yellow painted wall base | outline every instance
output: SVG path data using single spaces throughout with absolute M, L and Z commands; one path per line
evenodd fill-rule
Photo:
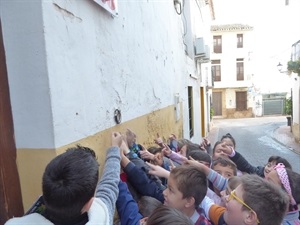
M 292 132 L 296 141 L 299 143 L 300 143 L 300 125 L 296 123 L 294 123 L 292 127 Z
M 102 173 L 107 149 L 111 146 L 111 133 L 115 131 L 125 133 L 127 128 L 128 128 L 137 134 L 137 143 L 141 144 L 147 147 L 154 145 L 155 146 L 154 140 L 157 136 L 158 133 L 166 142 L 170 134 L 173 133 L 179 138 L 181 138 L 183 134 L 183 123 L 182 118 L 178 121 L 175 120 L 175 116 L 174 105 L 158 110 L 151 113 L 120 124 L 91 136 L 85 138 L 61 147 L 57 149 L 17 149 L 17 160 L 20 179 L 24 210 L 27 211 L 42 192 L 41 183 L 44 170 L 46 166 L 55 156 L 64 152 L 67 148 L 72 147 L 78 144 L 89 147 L 95 151 L 100 165 L 100 174 Z

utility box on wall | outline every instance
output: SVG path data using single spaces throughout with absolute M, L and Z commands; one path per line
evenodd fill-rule
M 196 38 L 195 41 L 194 45 L 195 51 L 195 58 L 203 58 L 205 60 L 209 60 L 210 58 L 210 49 L 208 45 L 206 45 L 203 37 L 199 37 L 201 38 Z

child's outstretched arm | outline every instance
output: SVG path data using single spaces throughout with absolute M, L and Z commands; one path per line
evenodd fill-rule
M 109 215 L 110 225 L 113 221 L 113 217 L 115 209 L 115 205 L 118 195 L 119 191 L 118 187 L 120 170 L 120 147 L 122 140 L 121 134 L 117 133 L 112 133 L 112 146 L 107 150 L 107 154 L 104 168 L 102 176 L 97 186 L 95 196 L 96 198 L 100 198 L 104 203 L 107 206 Z
M 211 181 L 213 185 L 221 191 L 226 189 L 227 185 L 228 179 L 224 178 L 224 177 L 213 170 L 205 165 L 191 158 L 190 156 L 191 160 L 188 160 L 184 163 L 188 164 L 193 165 L 197 167 L 203 172 L 204 172 L 207 177 L 207 179 Z
M 137 203 L 133 198 L 131 194 L 128 189 L 127 184 L 121 181 L 120 181 L 118 186 L 119 188 L 119 193 L 118 198 L 116 202 L 116 206 L 117 210 L 121 223 L 121 225 L 138 225 L 140 224 L 140 220 L 143 217 L 139 212 L 138 204 Z
M 213 224 L 217 225 L 221 225 L 226 224 L 224 220 L 224 213 L 226 209 L 227 208 L 214 204 L 214 203 L 209 197 L 205 196 L 205 197 L 201 203 L 200 206 L 204 211 L 206 216 Z
M 155 198 L 162 202 L 164 202 L 163 189 L 162 185 L 158 185 L 158 183 L 151 179 L 147 176 L 146 171 L 141 168 L 138 167 L 133 163 L 121 152 L 121 165 L 123 169 L 127 176 L 127 178 L 130 183 L 135 189 L 137 191 L 142 195 L 150 196 Z
M 237 165 L 237 169 L 243 172 L 245 172 L 251 174 L 256 174 L 264 178 L 263 167 L 260 166 L 256 167 L 250 164 L 240 153 L 235 151 L 232 147 L 226 146 L 223 150 L 224 153 L 228 155 L 231 160 Z
M 149 174 L 158 176 L 159 177 L 168 179 L 170 174 L 170 171 L 167 170 L 160 166 L 156 165 L 146 162 L 146 164 L 150 167 Z

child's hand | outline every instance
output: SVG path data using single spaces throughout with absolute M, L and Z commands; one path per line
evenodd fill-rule
M 170 134 L 169 139 L 171 141 L 176 140 L 176 135 L 174 134 Z
M 174 169 L 176 167 L 173 162 L 172 160 L 169 160 L 170 164 L 169 169 L 171 172 L 173 168 Z
M 163 168 L 163 167 L 156 165 L 154 165 L 150 163 L 146 162 L 146 164 L 150 167 L 149 174 L 158 176 L 159 177 L 167 178 L 168 179 L 170 172 Z
M 208 171 L 209 172 L 208 170 L 211 168 L 209 168 L 204 164 L 197 161 L 190 156 L 189 158 L 191 159 L 184 161 L 184 164 L 192 165 L 198 168 L 207 175 L 208 175 Z
M 146 149 L 142 150 L 139 151 L 140 155 L 140 156 L 142 159 L 153 160 L 155 159 L 154 155 L 151 153 Z
M 133 146 L 133 145 L 136 141 L 136 134 L 128 128 L 127 127 L 126 134 L 126 141 L 129 148 Z
M 163 141 L 161 137 L 160 137 L 158 133 L 157 134 L 157 138 L 155 139 L 154 140 L 155 143 L 162 147 L 163 147 L 162 144 L 163 146 Z
M 202 142 L 200 144 L 200 149 L 204 151 L 207 151 L 207 147 L 210 145 L 210 141 L 206 138 L 203 138 Z
M 223 148 L 221 148 L 223 153 L 227 155 L 231 155 L 233 151 L 233 148 L 232 147 L 227 145 L 224 143 L 220 146 Z
M 120 147 L 122 143 L 122 139 L 123 141 L 121 133 L 117 132 L 113 132 L 112 135 L 112 141 L 111 139 L 112 146 L 115 146 Z
M 121 150 L 121 154 L 126 155 L 130 152 L 130 151 L 125 141 L 124 140 L 123 138 L 122 141 L 120 148 Z
M 162 151 L 165 156 L 169 157 L 171 155 L 172 151 L 169 147 L 168 145 L 164 144 L 163 143 L 163 147 Z

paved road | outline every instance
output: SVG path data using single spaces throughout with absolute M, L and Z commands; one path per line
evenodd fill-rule
M 214 145 L 215 140 L 220 140 L 224 134 L 229 133 L 235 138 L 236 142 L 236 148 L 251 164 L 255 166 L 267 164 L 266 163 L 268 159 L 271 155 L 277 155 L 281 156 L 285 158 L 290 162 L 292 166 L 294 171 L 300 173 L 300 155 L 295 153 L 285 146 L 273 138 L 273 132 L 279 127 L 287 123 L 287 119 L 283 115 L 278 117 L 269 117 L 234 119 L 214 119 L 213 131 L 215 130 L 214 140 L 211 140 Z

